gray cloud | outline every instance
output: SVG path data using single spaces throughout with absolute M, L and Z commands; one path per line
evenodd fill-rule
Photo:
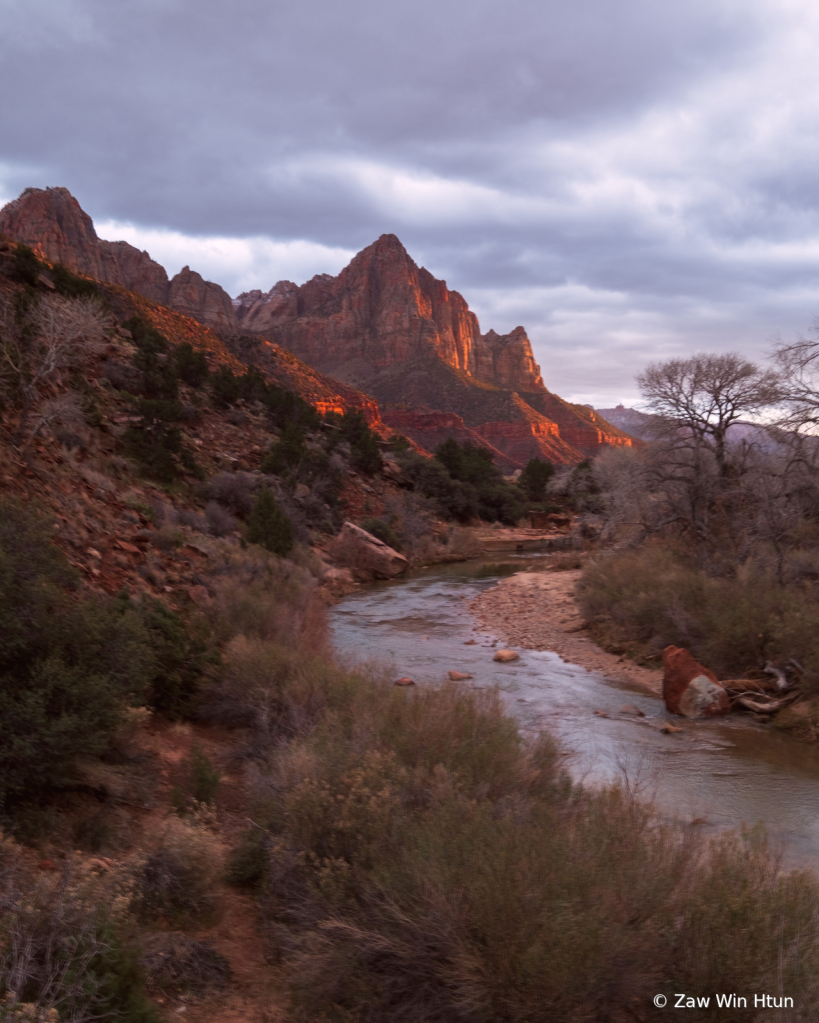
M 268 4 L 257 0 L 30 0 L 0 7 L 0 88 L 15 99 L 0 111 L 0 190 L 10 199 L 28 185 L 65 184 L 97 221 L 106 221 L 134 242 L 150 237 L 151 254 L 201 267 L 232 292 L 263 283 L 266 269 L 282 277 L 337 269 L 341 254 L 357 250 L 385 231 L 395 231 L 416 259 L 463 293 L 489 327 L 528 326 L 549 384 L 559 392 L 606 402 L 633 393 L 632 376 L 650 358 L 705 347 L 738 347 L 760 356 L 772 332 L 805 329 L 818 309 L 819 203 L 814 171 L 819 151 L 814 95 L 819 85 L 819 20 L 806 0 L 783 7 L 772 0 L 713 0 L 661 6 L 654 0 L 517 0 L 500 8 L 487 0 L 422 0 L 410 6 L 360 0 Z M 292 252 L 296 271 L 281 272 Z

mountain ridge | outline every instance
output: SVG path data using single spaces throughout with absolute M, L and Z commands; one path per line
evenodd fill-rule
M 161 265 L 127 242 L 111 242 L 98 238 L 92 220 L 66 188 L 28 189 L 0 210 L 0 232 L 31 247 L 49 261 L 63 263 L 73 271 L 127 290 L 194 320 L 215 332 L 230 350 L 281 368 L 284 353 L 290 353 L 330 383 L 318 389 L 331 392 L 346 388 L 372 397 L 359 405 L 371 421 L 379 420 L 379 407 L 401 415 L 407 437 L 425 448 L 434 448 L 446 421 L 457 434 L 478 438 L 511 469 L 536 456 L 559 464 L 576 464 L 607 446 L 633 446 L 632 438 L 589 408 L 568 403 L 546 388 L 525 329 L 520 325 L 504 336 L 491 329 L 484 333 L 463 296 L 414 262 L 395 234 L 385 234 L 357 254 L 337 276 L 318 274 L 302 285 L 280 280 L 266 293 L 256 290 L 231 299 L 223 289 L 186 266 L 171 280 Z M 459 418 L 461 427 L 452 419 L 429 417 L 431 410 Z

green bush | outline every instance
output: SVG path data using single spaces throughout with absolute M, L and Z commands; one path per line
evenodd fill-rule
M 204 352 L 196 351 L 189 342 L 184 342 L 175 349 L 173 355 L 177 374 L 182 381 L 192 387 L 199 388 L 208 380 L 209 374 L 207 359 Z
M 147 700 L 150 706 L 173 718 L 188 718 L 194 714 L 198 695 L 206 670 L 219 663 L 219 655 L 204 622 L 194 618 L 185 619 L 177 612 L 155 598 L 143 597 L 139 603 L 132 601 L 126 591 L 118 597 L 121 606 L 128 608 L 138 617 L 151 651 L 146 673 Z
M 506 483 L 500 471 L 493 463 L 491 453 L 486 449 L 467 442 L 461 445 L 451 438 L 437 448 L 435 458 L 430 460 L 409 451 L 400 457 L 403 473 L 417 491 L 434 501 L 439 515 L 464 523 L 476 518 L 515 525 L 525 510 L 518 489 Z
M 94 282 L 79 276 L 60 263 L 56 263 L 50 271 L 50 277 L 54 284 L 57 292 L 67 298 L 99 298 L 99 290 Z
M 554 474 L 554 468 L 552 464 L 536 457 L 528 461 L 518 480 L 519 486 L 522 487 L 529 501 L 536 502 L 543 502 L 546 498 L 546 486 Z
M 371 430 L 362 413 L 355 409 L 349 409 L 342 415 L 330 412 L 325 418 L 325 422 L 337 430 L 335 440 L 345 440 L 350 446 L 352 467 L 368 475 L 373 475 L 380 470 L 382 463 L 381 455 L 377 437 Z
M 122 722 L 124 706 L 130 701 L 142 702 L 147 687 L 151 661 L 147 635 L 139 616 L 116 602 L 95 595 L 79 602 L 64 591 L 77 576 L 51 541 L 49 524 L 32 509 L 10 499 L 0 500 L 0 674 L 3 678 L 0 701 L 3 728 L 0 743 L 0 799 L 8 805 L 66 781 L 77 758 L 99 755 L 107 749 L 112 735 Z
M 29 246 L 18 244 L 14 252 L 12 269 L 10 276 L 13 281 L 26 285 L 31 288 L 36 288 L 39 275 L 42 271 L 41 264 L 35 253 Z
M 191 749 L 190 762 L 191 796 L 198 803 L 209 805 L 214 802 L 220 783 L 221 775 L 198 744 L 194 744 Z
M 388 523 L 379 518 L 366 518 L 361 523 L 361 527 L 381 541 L 397 551 L 401 551 L 401 540 L 396 534 Z
M 123 436 L 123 443 L 126 454 L 138 462 L 145 474 L 163 484 L 170 484 L 182 473 L 187 473 L 198 479 L 204 479 L 204 472 L 190 449 L 184 444 L 178 423 L 182 416 L 182 408 L 178 400 L 139 398 L 134 409 L 141 422 L 127 426 Z
M 308 450 L 305 444 L 304 434 L 300 427 L 294 422 L 289 422 L 283 428 L 279 438 L 262 463 L 261 468 L 263 473 L 279 475 L 289 470 L 295 473 L 308 456 Z
M 168 403 L 168 409 L 175 407 L 178 396 L 178 378 L 175 366 L 168 358 L 169 345 L 163 334 L 141 318 L 135 316 L 124 323 L 124 327 L 130 331 L 137 350 L 133 358 L 134 365 L 141 373 L 140 395 L 151 401 Z
M 268 488 L 264 488 L 259 493 L 254 503 L 248 519 L 247 538 L 248 542 L 257 544 L 282 557 L 290 553 L 295 543 L 295 536 L 292 523 L 279 506 L 272 491 Z

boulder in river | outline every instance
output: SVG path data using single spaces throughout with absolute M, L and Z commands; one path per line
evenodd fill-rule
M 466 673 L 455 670 L 451 670 L 448 672 L 448 676 L 451 681 L 462 681 L 471 679 L 474 677 L 470 674 Z
M 666 707 L 671 713 L 690 718 L 701 718 L 726 715 L 732 711 L 727 691 L 719 683 L 713 672 L 699 664 L 687 649 L 670 645 L 663 650 L 663 664 L 664 670 L 662 691 Z
M 410 686 L 414 686 L 415 684 L 414 680 L 409 677 L 403 677 L 396 680 L 393 684 L 400 687 Z
M 515 651 L 508 649 L 502 649 L 495 652 L 493 657 L 493 661 L 498 662 L 505 663 L 517 660 L 520 655 Z

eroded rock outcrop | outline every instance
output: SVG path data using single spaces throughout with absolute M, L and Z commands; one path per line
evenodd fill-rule
M 237 325 L 233 305 L 229 296 L 219 285 L 206 281 L 187 267 L 170 281 L 163 266 L 150 258 L 149 254 L 124 241 L 106 241 L 98 237 L 91 218 L 66 188 L 56 187 L 47 189 L 28 188 L 18 197 L 0 210 L 0 232 L 39 251 L 49 261 L 62 263 L 74 272 L 105 282 L 115 284 L 174 309 L 222 332 L 236 331 Z
M 186 266 L 170 281 L 167 303 L 173 309 L 208 325 L 221 332 L 231 332 L 236 329 L 236 318 L 230 297 L 220 286 L 204 280 L 201 275 Z
M 57 187 L 44 189 L 28 188 L 18 197 L 0 210 L 0 232 L 41 252 L 49 261 L 62 263 L 74 272 L 122 286 L 155 301 L 167 304 L 169 281 L 164 268 L 150 258 L 148 254 L 123 241 L 109 242 L 98 238 L 91 218 L 66 188 Z
M 699 664 L 687 649 L 670 645 L 663 650 L 663 696 L 666 707 L 669 712 L 690 718 L 702 718 L 726 715 L 732 711 L 727 691 L 719 683 L 713 672 Z

